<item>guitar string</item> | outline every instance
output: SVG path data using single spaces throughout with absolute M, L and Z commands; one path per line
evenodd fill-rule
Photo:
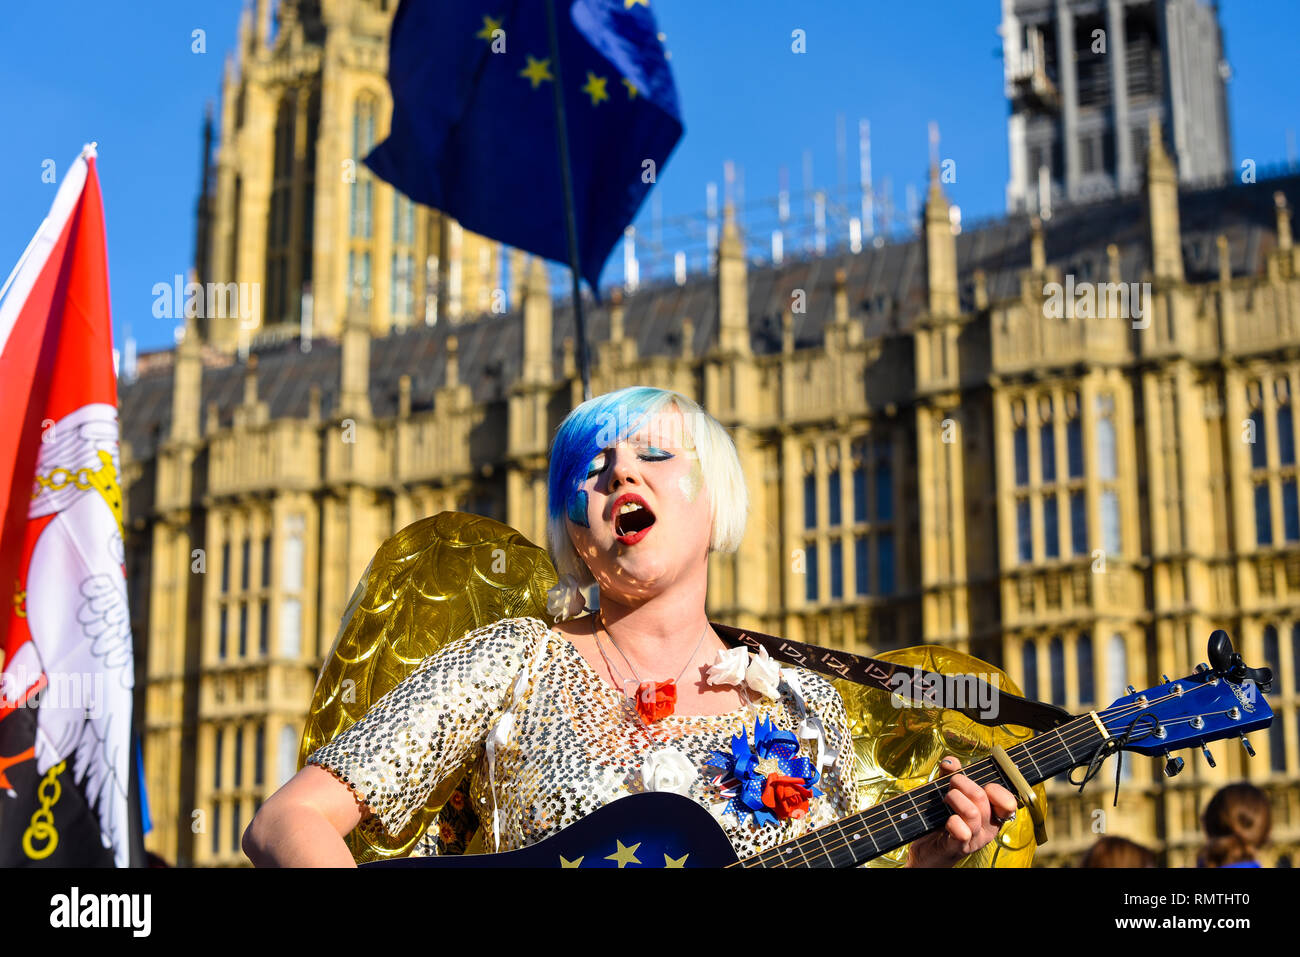
M 852 827 L 842 821 L 815 830 L 805 835 L 737 863 L 747 866 L 761 866 L 765 860 L 773 856 L 786 857 L 793 849 L 807 866 L 809 861 L 798 845 L 802 843 L 811 844 L 814 840 L 820 846 L 824 855 L 836 866 L 837 852 L 847 849 L 850 862 L 854 859 L 851 845 L 856 842 L 847 836 Z M 937 795 L 941 799 L 944 792 L 943 783 L 951 774 L 965 773 L 980 786 L 999 780 L 1001 776 L 998 768 L 986 759 L 968 771 L 951 772 L 926 785 L 901 794 L 890 801 L 907 796 L 916 808 L 916 792 L 922 792 L 928 801 Z M 854 817 L 856 824 L 866 824 L 871 830 L 881 823 L 881 813 L 887 822 L 893 825 L 901 838 L 902 831 L 883 804 L 877 808 Z M 1099 714 L 1109 720 L 1125 716 L 1135 710 L 1139 711 L 1179 695 L 1172 693 L 1167 697 L 1143 704 L 1126 705 L 1104 711 Z M 1067 754 L 1074 760 L 1067 743 L 1080 741 L 1079 734 L 1067 739 L 1058 729 L 1057 733 Z M 828 847 L 822 834 L 833 830 L 841 839 Z M 1060 747 L 1054 745 L 1038 756 L 1045 758 L 1059 756 Z M 1082 737 L 1089 737 L 1093 725 L 1080 725 L 1080 731 L 1088 730 Z M 993 776 L 987 781 L 982 780 L 983 775 L 991 770 Z M 921 819 L 925 820 L 925 813 L 920 811 Z M 1027 747 L 1030 741 L 1020 746 Z
M 835 822 L 728 866 L 761 866 L 766 858 L 786 856 L 792 848 L 808 863 L 807 858 L 798 848 L 799 843 L 817 841 L 827 859 L 834 860 L 836 851 L 849 850 L 849 859 L 853 860 L 852 847 L 855 842 L 847 832 L 852 829 L 845 822 Z M 920 791 L 928 801 L 937 794 L 941 800 L 944 793 L 943 783 L 953 774 L 964 773 L 982 787 L 1001 778 L 1000 770 L 986 758 L 968 772 L 960 770 L 946 774 L 932 782 L 897 796 L 908 796 L 914 805 Z M 1162 698 L 1110 708 L 1098 713 L 1103 723 L 1130 715 L 1176 697 L 1181 697 L 1212 685 L 1206 682 L 1180 694 L 1172 692 Z M 1058 727 L 1053 733 L 1062 741 L 1059 746 L 1054 744 L 1037 756 L 1046 759 L 1056 759 L 1062 750 L 1074 761 L 1069 745 L 1086 740 L 1096 727 L 1091 724 L 1081 724 L 1078 733 L 1068 740 Z M 901 829 L 883 804 L 854 816 L 854 823 L 872 829 L 884 822 L 892 823 L 901 836 Z M 820 834 L 834 829 L 841 838 L 828 847 Z M 978 779 L 989 770 L 993 775 L 986 781 Z M 1034 739 L 1030 739 L 1017 747 L 1027 748 Z M 925 812 L 920 812 L 923 822 Z
M 844 837 L 851 829 L 849 825 L 841 821 L 817 829 L 772 849 L 735 863 L 747 866 L 760 866 L 764 860 L 772 856 L 784 857 L 793 849 L 808 864 L 807 858 L 797 846 L 803 841 L 811 844 L 814 840 L 821 846 L 823 854 L 833 862 L 837 851 L 849 849 L 849 860 L 853 859 L 851 847 L 854 841 Z M 942 783 L 954 773 L 965 773 L 978 784 L 992 783 L 1001 777 L 999 770 L 990 762 L 985 760 L 969 771 L 952 772 L 928 784 L 896 796 L 900 798 L 907 795 L 916 807 L 916 792 L 923 792 L 928 802 L 937 793 L 941 799 L 944 792 Z M 1141 704 L 1136 703 L 1105 710 L 1098 715 L 1109 721 L 1179 696 L 1176 692 L 1168 696 Z M 879 807 L 863 813 L 861 817 L 854 815 L 855 823 L 867 825 L 870 830 L 880 823 L 880 814 L 895 827 L 901 838 L 901 830 L 882 803 Z M 1068 745 L 1072 739 L 1077 744 L 1080 736 L 1068 739 L 1057 730 L 1056 734 L 1061 740 L 1061 747 L 1055 745 L 1038 756 L 1045 758 L 1058 756 L 1061 748 L 1074 760 Z M 828 848 L 821 834 L 833 830 L 842 838 Z M 1093 725 L 1080 725 L 1080 731 L 1088 730 L 1081 738 L 1089 737 Z M 987 781 L 979 780 L 986 771 L 993 771 L 992 777 Z M 1026 742 L 1019 747 L 1027 747 L 1030 742 Z M 925 812 L 920 812 L 923 822 Z M 1207 684 L 1197 687 L 1211 687 Z

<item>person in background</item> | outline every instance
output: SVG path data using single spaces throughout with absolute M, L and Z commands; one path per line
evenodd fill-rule
M 1261 867 L 1255 856 L 1267 843 L 1271 828 L 1271 814 L 1267 795 L 1255 786 L 1243 782 L 1226 786 L 1215 793 L 1207 805 L 1202 818 L 1207 842 L 1198 859 L 1198 867 Z
M 1107 836 L 1099 839 L 1085 854 L 1080 863 L 1081 868 L 1156 868 L 1156 857 L 1153 851 L 1133 841 L 1122 837 Z

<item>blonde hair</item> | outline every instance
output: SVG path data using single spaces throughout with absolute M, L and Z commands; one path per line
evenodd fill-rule
M 750 500 L 735 445 L 726 429 L 696 402 L 677 391 L 635 385 L 592 398 L 573 409 L 558 428 L 551 448 L 548 481 L 548 548 L 559 574 L 573 576 L 584 589 L 595 581 L 573 546 L 564 523 L 575 505 L 590 463 L 600 452 L 626 438 L 652 416 L 672 406 L 680 413 L 683 424 L 683 446 L 696 452 L 709 499 L 711 522 L 709 552 L 732 553 L 738 549 L 747 525 Z

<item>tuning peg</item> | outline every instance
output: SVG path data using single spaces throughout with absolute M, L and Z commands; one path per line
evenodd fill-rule
M 1209 666 L 1204 663 L 1200 663 L 1196 666 L 1195 671 L 1200 674 L 1209 670 Z
M 1164 768 L 1164 774 L 1168 777 L 1173 777 L 1180 773 L 1184 766 L 1184 759 L 1181 757 L 1171 757 L 1167 751 L 1163 753 L 1167 761 Z
M 1127 686 L 1127 690 L 1128 694 L 1133 695 L 1137 693 L 1135 689 L 1131 684 Z
M 1162 682 L 1166 684 L 1170 683 L 1170 680 L 1167 675 L 1166 675 L 1162 673 Z
M 1250 757 L 1254 757 L 1256 753 L 1245 735 L 1243 733 L 1240 737 L 1243 746 Z
M 1208 746 L 1203 743 L 1201 746 L 1202 753 L 1210 767 L 1212 768 L 1216 767 L 1216 764 L 1210 751 L 1209 751 Z

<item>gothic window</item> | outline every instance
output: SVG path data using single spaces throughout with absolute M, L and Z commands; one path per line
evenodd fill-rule
M 281 728 L 280 736 L 278 760 L 279 783 L 276 788 L 288 782 L 297 772 L 297 756 L 299 733 L 293 726 L 286 725 Z
M 263 784 L 264 774 L 264 761 L 265 739 L 264 725 L 259 724 L 256 729 L 254 751 L 254 774 L 253 785 L 260 788 Z
M 1022 646 L 1021 657 L 1024 697 L 1033 700 L 1039 700 L 1038 677 L 1038 660 L 1036 644 L 1031 640 L 1027 640 Z
M 838 527 L 841 523 L 841 487 L 840 472 L 838 467 L 829 470 L 827 474 L 827 494 L 829 517 L 829 526 L 833 528 Z
M 1089 705 L 1094 703 L 1095 694 L 1093 657 L 1091 636 L 1087 633 L 1083 633 L 1076 637 L 1076 669 L 1078 677 L 1078 701 L 1080 705 Z
M 1044 547 L 1045 557 L 1051 559 L 1058 558 L 1060 554 L 1059 542 L 1058 513 L 1057 500 L 1054 494 L 1050 494 L 1043 499 L 1044 541 Z
M 1263 655 L 1265 665 L 1273 670 L 1275 681 L 1272 697 L 1284 693 L 1278 632 L 1274 625 L 1267 625 L 1263 632 Z M 1275 709 L 1275 721 L 1266 732 L 1269 741 L 1270 763 L 1270 770 L 1280 773 L 1286 771 L 1285 750 L 1285 735 L 1283 726 L 1282 715 L 1278 714 L 1278 702 L 1270 701 L 1271 706 Z M 1293 646 L 1300 640 L 1293 629 Z M 1300 652 L 1300 648 L 1293 647 L 1294 652 Z
M 294 95 L 288 91 L 281 98 L 277 111 L 273 139 L 273 156 L 271 188 L 267 223 L 265 316 L 270 324 L 287 321 L 290 307 L 289 289 L 290 225 L 294 184 L 294 132 L 295 122 Z
M 1076 556 L 1088 555 L 1088 550 L 1085 491 L 1080 490 L 1070 492 L 1070 517 L 1072 549 L 1072 554 Z
M 223 729 L 216 726 L 214 736 L 213 786 L 214 790 L 221 789 L 221 779 L 223 759 Z
M 842 551 L 842 542 L 838 538 L 831 541 L 830 546 L 830 596 L 832 601 L 840 600 L 843 596 Z
M 415 263 L 414 254 L 415 232 L 415 204 L 399 192 L 393 191 L 392 230 L 393 249 L 390 273 L 391 280 L 390 301 L 394 324 L 401 328 L 407 326 L 413 317 L 415 296 Z
M 234 734 L 233 761 L 233 785 L 236 789 L 242 786 L 243 727 L 237 727 Z
M 1015 430 L 1014 439 L 1015 481 L 1016 486 L 1026 486 L 1029 482 L 1028 439 L 1028 429 L 1022 425 Z
M 1062 638 L 1058 635 L 1052 638 L 1049 644 L 1049 662 L 1050 672 L 1051 702 L 1059 706 L 1066 705 L 1066 684 L 1064 646 Z

